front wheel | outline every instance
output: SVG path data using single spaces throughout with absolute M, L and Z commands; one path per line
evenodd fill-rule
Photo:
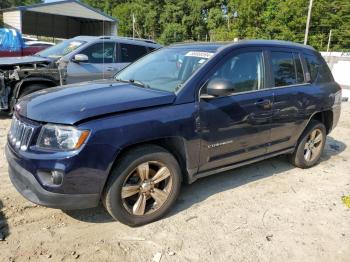
M 319 121 L 312 120 L 300 138 L 298 144 L 294 153 L 290 157 L 290 162 L 294 165 L 300 168 L 308 168 L 313 166 L 317 164 L 320 158 L 324 148 L 326 140 L 326 129 L 323 123 L 317 122 Z
M 165 214 L 175 202 L 180 190 L 181 184 L 181 171 L 178 163 L 174 157 L 167 151 L 160 146 L 149 145 L 132 150 L 118 161 L 108 180 L 103 197 L 103 203 L 110 215 L 117 220 L 125 224 L 132 226 L 137 226 L 157 220 Z
M 23 90 L 19 95 L 18 99 L 19 99 L 27 95 L 32 93 L 49 87 L 48 85 L 42 84 L 32 84 L 23 88 Z M 8 115 L 11 116 L 13 115 L 15 103 L 17 102 L 14 96 L 11 96 L 9 103 Z

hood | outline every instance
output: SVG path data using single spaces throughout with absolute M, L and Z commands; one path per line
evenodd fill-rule
M 26 56 L 24 57 L 12 57 L 0 58 L 0 66 L 4 65 L 6 66 L 17 65 L 30 64 L 35 63 L 48 62 L 52 61 L 51 59 L 37 56 Z
M 63 124 L 73 124 L 88 118 L 113 113 L 144 108 L 154 106 L 169 104 L 174 102 L 176 96 L 172 93 L 138 87 L 127 83 L 121 83 L 109 80 L 110 81 L 96 81 L 58 87 L 43 90 L 24 97 L 16 106 L 15 109 L 19 114 L 30 119 L 42 122 L 58 123 Z

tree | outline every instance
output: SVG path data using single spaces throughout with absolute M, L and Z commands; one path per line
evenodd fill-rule
M 185 31 L 181 24 L 174 23 L 170 23 L 166 25 L 161 35 L 159 40 L 164 44 L 167 45 L 171 43 L 180 42 L 185 40 Z
M 40 3 L 43 1 L 39 0 L 1 0 L 0 3 L 0 9 L 3 9 L 11 7 L 20 6 L 30 5 Z
M 36 4 L 43 2 L 40 0 L 1 0 L 0 3 L 0 9 L 4 9 L 17 6 L 22 6 Z M 1 13 L 0 16 L 0 26 L 3 26 L 3 19 Z
M 293 41 L 303 43 L 308 7 L 308 0 L 80 0 L 118 19 L 119 34 L 125 36 L 132 36 L 132 15 L 136 17 L 136 37 L 152 38 L 165 44 L 187 40 L 201 41 L 210 39 L 216 41 L 231 41 L 235 38 L 246 39 L 276 39 Z M 329 31 L 333 29 L 332 50 L 350 50 L 350 0 L 318 0 L 314 2 L 309 37 L 309 44 L 321 50 L 326 49 Z M 40 0 L 2 0 L 0 4 L 1 8 L 13 6 L 30 4 L 40 2 Z

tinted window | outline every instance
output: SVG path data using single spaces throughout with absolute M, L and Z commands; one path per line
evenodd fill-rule
M 294 60 L 295 66 L 297 77 L 297 83 L 303 83 L 305 82 L 303 69 L 302 66 L 299 54 L 294 54 Z
M 134 45 L 128 44 L 120 44 L 120 62 L 124 63 L 128 63 L 133 62 L 143 56 L 147 53 L 147 50 L 145 46 Z
M 302 83 L 304 82 L 303 70 L 301 64 L 299 55 L 287 52 L 272 52 L 271 54 L 273 74 L 274 74 L 274 81 L 276 87 L 292 85 Z
M 311 82 L 314 82 L 317 77 L 319 69 L 319 63 L 317 57 L 316 57 L 312 55 L 305 55 L 306 64 L 307 64 L 308 71 L 310 75 Z
M 222 65 L 214 74 L 212 78 L 226 79 L 232 82 L 235 89 L 235 93 L 248 91 L 257 90 L 263 87 L 263 56 L 262 52 L 250 52 L 244 53 L 229 58 L 227 62 Z
M 148 52 L 152 52 L 157 48 L 150 47 L 148 47 Z
M 94 44 L 81 51 L 80 54 L 84 54 L 88 56 L 89 60 L 87 61 L 90 63 L 100 64 L 101 63 L 114 63 L 115 61 L 115 44 L 110 42 L 106 42 L 108 43 L 100 43 Z

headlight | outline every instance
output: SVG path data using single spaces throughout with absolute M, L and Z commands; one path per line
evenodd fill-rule
M 47 125 L 43 126 L 38 138 L 37 145 L 40 148 L 52 150 L 65 151 L 75 150 L 81 147 L 81 146 L 86 140 L 89 135 L 89 131 L 85 130 L 79 130 L 72 126 L 67 126 L 47 124 Z

